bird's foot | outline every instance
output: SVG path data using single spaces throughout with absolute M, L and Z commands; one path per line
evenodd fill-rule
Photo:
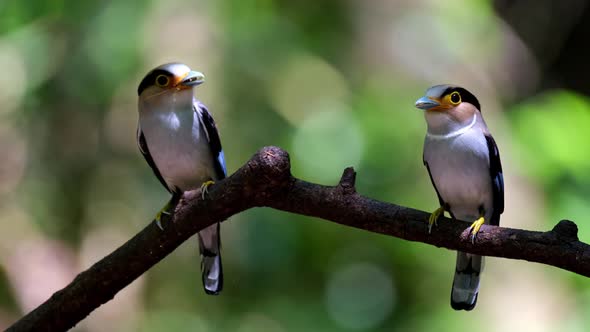
M 200 188 L 201 188 L 202 199 L 204 200 L 206 195 L 208 194 L 208 187 L 214 184 L 215 184 L 215 182 L 210 180 L 203 183 Z
M 164 207 L 157 213 L 155 217 L 156 224 L 163 232 L 163 228 L 161 223 L 162 217 L 162 215 L 170 215 L 170 211 L 169 213 L 168 211 L 171 205 L 172 199 L 166 203 Z
M 432 227 L 434 225 L 438 226 L 438 224 L 437 222 L 440 216 L 444 214 L 445 208 L 442 206 L 438 208 L 430 215 L 429 219 L 428 232 L 430 235 Z
M 163 228 L 161 224 L 162 215 L 170 215 L 170 213 L 164 209 L 162 209 L 157 213 L 155 217 L 156 224 L 163 232 Z
M 481 227 L 485 222 L 485 221 L 484 217 L 480 217 L 480 218 L 473 222 L 470 228 L 471 230 L 471 241 L 474 245 L 477 234 L 479 231 Z

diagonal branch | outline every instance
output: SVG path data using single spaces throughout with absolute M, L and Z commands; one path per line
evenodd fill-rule
M 469 236 L 469 223 L 442 218 L 431 236 L 426 231 L 428 213 L 410 208 L 378 201 L 359 195 L 355 189 L 356 174 L 352 168 L 345 169 L 339 184 L 335 186 L 325 186 L 306 182 L 291 176 L 288 153 L 276 147 L 267 147 L 262 149 L 234 174 L 210 188 L 208 198 L 202 201 L 199 189 L 184 194 L 170 219 L 163 222 L 165 227 L 162 232 L 153 222 L 119 248 L 76 277 L 70 284 L 11 326 L 7 331 L 63 331 L 72 327 L 101 305 L 109 301 L 121 290 L 165 257 L 196 232 L 212 224 L 222 221 L 235 214 L 253 207 L 264 206 L 293 213 L 321 218 L 344 225 L 441 247 L 483 255 L 525 260 L 554 266 L 590 277 L 590 246 L 577 239 L 577 227 L 573 222 L 565 220 L 558 223 L 551 231 L 539 232 L 485 225 L 481 229 L 475 244 L 471 243 Z

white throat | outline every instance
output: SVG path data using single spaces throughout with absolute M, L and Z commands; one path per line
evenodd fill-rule
M 193 94 L 192 89 L 185 89 L 187 90 L 175 91 L 167 91 L 163 93 L 147 94 L 140 96 L 139 101 L 140 115 L 146 112 L 150 113 L 173 112 L 192 111 L 193 99 Z
M 467 132 L 468 131 L 476 124 L 477 120 L 477 113 L 474 113 L 473 117 L 470 123 L 467 125 L 451 132 L 443 134 L 436 134 L 430 133 L 428 130 L 427 135 L 427 137 L 432 138 L 430 139 L 441 140 L 448 139 L 459 136 Z

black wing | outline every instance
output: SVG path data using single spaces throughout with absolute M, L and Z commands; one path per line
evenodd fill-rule
M 220 138 L 213 118 L 204 104 L 198 101 L 194 103 L 195 112 L 197 112 L 200 120 L 204 128 L 214 160 L 215 173 L 218 179 L 222 179 L 227 176 L 227 172 L 225 162 L 224 153 L 222 149 Z
M 446 207 L 446 204 L 440 195 L 432 176 L 429 166 L 425 159 L 423 157 L 423 162 L 426 167 L 432 184 L 435 190 L 438 197 L 440 206 Z
M 142 131 L 138 125 L 137 134 L 137 140 L 138 146 L 140 151 L 158 179 L 167 190 L 171 193 L 173 192 L 168 186 L 165 181 L 162 177 L 149 151 L 148 146 Z
M 490 174 L 492 182 L 493 202 L 493 213 L 490 222 L 491 225 L 499 225 L 500 215 L 504 210 L 504 183 L 501 163 L 498 148 L 492 136 L 486 133 L 485 136 L 488 148 L 490 163 Z

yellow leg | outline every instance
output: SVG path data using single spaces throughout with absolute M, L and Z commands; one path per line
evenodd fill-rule
M 205 196 L 208 192 L 208 187 L 214 184 L 215 184 L 215 182 L 210 180 L 203 183 L 200 188 L 201 188 L 202 198 L 204 201 L 205 197 Z
M 162 230 L 163 230 L 163 228 L 161 224 L 162 215 L 170 215 L 170 212 L 168 212 L 172 204 L 172 197 L 161 209 L 156 215 L 155 218 L 156 223 L 158 227 Z
M 485 222 L 485 218 L 484 217 L 480 217 L 480 218 L 473 222 L 471 226 L 471 236 L 472 244 L 474 244 L 476 236 L 479 231 L 481 227 Z
M 437 222 L 440 216 L 444 214 L 445 210 L 446 209 L 442 206 L 437 209 L 430 215 L 429 220 L 428 232 L 430 235 L 433 224 L 438 226 Z

